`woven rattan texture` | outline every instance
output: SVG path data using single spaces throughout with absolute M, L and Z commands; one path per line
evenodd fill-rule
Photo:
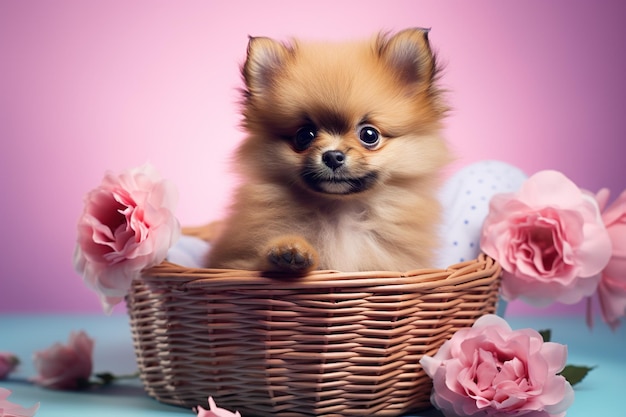
M 446 270 L 420 270 L 404 274 L 387 272 L 359 273 L 317 272 L 300 279 L 271 278 L 249 271 L 190 269 L 164 263 L 146 273 L 142 279 L 135 281 L 127 301 L 134 343 L 142 380 L 149 395 L 162 402 L 190 407 L 205 404 L 210 394 L 221 407 L 240 411 L 243 416 L 397 416 L 410 410 L 428 407 L 431 383 L 418 363 L 423 354 L 432 355 L 457 329 L 468 326 L 484 314 L 494 312 L 498 296 L 500 268 L 492 259 L 481 255 L 478 259 L 453 266 Z

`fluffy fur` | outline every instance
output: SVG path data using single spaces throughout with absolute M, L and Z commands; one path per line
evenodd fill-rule
M 437 246 L 437 228 L 441 211 L 436 198 L 438 175 L 450 156 L 440 132 L 445 110 L 436 81 L 438 68 L 429 44 L 426 29 L 408 29 L 393 35 L 381 34 L 368 41 L 344 43 L 282 43 L 266 38 L 251 38 L 242 72 L 245 83 L 242 124 L 248 135 L 236 153 L 236 163 L 243 180 L 235 195 L 231 210 L 212 249 L 209 261 L 209 267 L 286 272 L 304 274 L 314 269 L 332 269 L 344 271 L 387 270 L 405 271 L 429 266 Z

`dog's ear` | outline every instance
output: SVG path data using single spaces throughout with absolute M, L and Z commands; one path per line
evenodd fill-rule
M 379 56 L 387 62 L 397 73 L 400 79 L 408 83 L 431 83 L 436 75 L 437 69 L 436 61 L 429 44 L 428 37 L 429 29 L 416 28 L 414 29 L 406 29 L 392 36 L 380 34 L 376 40 Z
M 266 89 L 272 86 L 276 76 L 289 57 L 293 54 L 293 47 L 284 44 L 266 37 L 250 37 L 247 50 L 247 58 L 242 68 L 242 74 L 249 94 L 255 95 L 260 94 Z

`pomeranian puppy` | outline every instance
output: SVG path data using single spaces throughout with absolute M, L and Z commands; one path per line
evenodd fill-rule
M 437 246 L 437 229 L 441 212 L 436 193 L 439 174 L 449 159 L 448 149 L 440 134 L 446 109 L 436 84 L 438 68 L 428 41 L 428 29 L 408 29 L 392 35 L 381 34 L 365 42 L 329 43 L 280 42 L 262 37 L 251 37 L 242 73 L 245 84 L 243 95 L 243 126 L 247 134 L 236 154 L 236 166 L 244 181 L 235 194 L 230 214 L 224 221 L 209 256 L 209 267 L 284 272 L 302 276 L 315 268 L 348 271 L 381 270 L 406 271 L 430 266 Z

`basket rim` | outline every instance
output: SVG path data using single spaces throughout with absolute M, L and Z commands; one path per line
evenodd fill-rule
M 437 288 L 442 291 L 442 284 L 456 287 L 461 286 L 476 287 L 484 279 L 488 281 L 500 274 L 501 266 L 492 258 L 481 252 L 477 258 L 452 265 L 445 269 L 428 268 L 412 270 L 406 272 L 382 271 L 345 272 L 330 270 L 317 270 L 303 276 L 293 276 L 285 274 L 270 274 L 260 271 L 184 267 L 167 261 L 142 272 L 142 279 L 155 283 L 166 280 L 169 285 L 178 285 L 187 289 L 206 287 L 229 287 L 250 286 L 257 287 L 270 286 L 274 290 L 298 288 L 309 289 L 336 287 L 378 287 L 382 285 L 392 290 L 423 290 Z

